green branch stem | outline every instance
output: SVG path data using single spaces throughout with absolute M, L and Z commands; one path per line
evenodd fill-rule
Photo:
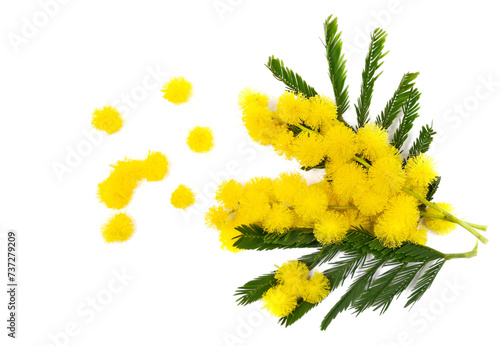
M 456 217 L 443 208 L 436 204 L 426 200 L 425 198 L 419 195 L 413 191 L 403 186 L 402 191 L 414 197 L 418 200 L 425 205 L 438 211 L 442 213 L 450 221 L 458 224 L 467 230 L 472 234 L 480 241 L 484 244 L 488 244 L 488 239 L 483 236 L 479 233 L 470 225 L 464 221 Z
M 473 250 L 468 252 L 452 254 L 445 254 L 445 258 L 446 260 L 460 258 L 471 258 L 477 256 L 478 250 L 478 243 L 476 240 L 476 244 Z
M 450 218 L 444 215 L 440 214 L 431 213 L 422 211 L 421 214 L 421 215 L 425 217 L 438 219 L 445 220 L 451 222 L 453 222 Z M 487 226 L 483 225 L 480 225 L 473 223 L 465 221 L 464 222 L 468 224 L 472 227 L 479 230 L 485 231 L 487 230 Z

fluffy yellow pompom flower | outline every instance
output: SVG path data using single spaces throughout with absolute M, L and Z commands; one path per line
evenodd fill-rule
M 292 92 L 288 91 L 280 96 L 277 103 L 277 110 L 279 118 L 283 121 L 289 124 L 295 125 L 300 123 L 305 114 L 308 110 L 309 105 L 307 101 L 302 94 L 298 95 Z
M 404 194 L 400 194 L 395 196 L 390 200 L 387 208 L 378 219 L 373 231 L 377 237 L 383 241 L 385 246 L 390 247 L 398 247 L 405 241 L 409 240 L 411 232 L 416 232 L 420 216 L 420 214 L 417 201 L 412 196 Z
M 246 192 L 247 191 L 254 191 L 264 193 L 268 198 L 272 199 L 274 198 L 273 187 L 273 181 L 271 178 L 265 177 L 254 177 L 248 181 L 245 187 Z
M 168 161 L 166 157 L 163 153 L 159 152 L 149 152 L 148 157 L 143 161 L 144 167 L 144 173 L 146 180 L 150 182 L 157 181 L 161 181 L 166 175 L 168 171 Z
M 281 173 L 278 178 L 274 180 L 273 185 L 273 190 L 276 197 L 278 201 L 292 205 L 297 192 L 306 188 L 307 188 L 307 183 L 304 177 L 298 173 Z
M 419 226 L 417 229 L 412 231 L 409 235 L 407 240 L 415 244 L 422 245 L 426 245 L 427 241 L 427 229 Z
M 313 130 L 318 130 L 323 124 L 328 123 L 337 118 L 337 108 L 334 102 L 329 98 L 325 96 L 317 95 L 308 99 L 309 105 L 308 111 L 303 114 L 302 119 L 306 125 L 310 126 Z
M 143 178 L 144 174 L 144 165 L 142 161 L 125 159 L 126 160 L 121 160 L 112 165 L 113 169 L 108 178 L 98 184 L 98 197 L 108 208 L 117 209 L 121 209 L 129 203 L 132 197 L 134 190 Z
M 292 159 L 293 151 L 293 143 L 295 138 L 293 132 L 285 128 L 280 128 L 280 130 L 276 133 L 275 138 L 272 144 L 274 149 L 279 155 L 283 156 L 288 159 Z
M 267 216 L 263 222 L 263 227 L 267 232 L 274 233 L 286 233 L 287 229 L 291 228 L 294 222 L 294 216 L 291 210 L 286 206 L 282 204 L 275 203 L 272 206 Z
M 252 140 L 263 145 L 267 145 L 271 144 L 274 136 L 279 127 L 279 123 L 273 119 L 273 113 L 268 109 L 258 104 L 254 103 L 247 106 L 243 112 L 243 117 L 242 119 L 248 133 Z
M 294 200 L 295 210 L 301 219 L 308 223 L 316 221 L 327 210 L 328 204 L 328 197 L 321 187 L 315 185 L 311 185 L 306 188 L 297 192 Z
M 99 130 L 102 130 L 109 134 L 113 134 L 121 129 L 123 122 L 121 115 L 115 107 L 109 105 L 103 107 L 100 109 L 94 109 L 93 116 L 91 122 L 93 127 Z
M 239 201 L 240 201 L 244 193 L 244 188 L 242 184 L 233 179 L 221 183 L 216 192 L 216 197 L 215 195 L 216 200 L 222 204 L 227 209 L 237 209 L 239 205 Z
M 288 261 L 283 264 L 278 268 L 276 272 L 275 277 L 278 282 L 283 285 L 286 290 L 290 293 L 295 295 L 299 294 L 300 289 L 309 274 L 309 270 L 305 263 L 297 261 Z
M 445 235 L 450 233 L 455 230 L 457 225 L 455 223 L 440 219 L 432 218 L 428 217 L 424 217 L 424 225 L 438 235 Z M 451 204 L 447 203 L 435 203 L 440 207 L 444 209 L 452 214 L 454 213 L 454 208 Z M 433 208 L 428 208 L 427 211 L 432 214 L 443 215 L 442 213 L 437 210 Z
M 366 184 L 367 177 L 366 172 L 361 166 L 355 163 L 351 162 L 346 164 L 341 165 L 335 172 L 333 176 L 333 189 L 334 193 L 338 196 L 341 202 L 349 203 L 352 199 L 360 187 Z
M 238 100 L 238 105 L 242 111 L 251 105 L 257 105 L 261 107 L 267 107 L 269 99 L 266 94 L 255 91 L 248 88 L 246 88 L 240 92 Z
M 314 227 L 314 235 L 318 241 L 324 245 L 328 245 L 342 241 L 347 233 L 350 227 L 348 219 L 340 213 L 335 211 L 328 211 L 321 217 Z
M 176 190 L 172 193 L 170 201 L 171 203 L 175 208 L 184 209 L 194 204 L 195 200 L 195 195 L 191 189 L 186 186 L 182 184 L 178 186 Z
M 134 227 L 132 219 L 124 213 L 117 213 L 110 218 L 102 227 L 102 235 L 104 239 L 107 243 L 114 242 L 122 242 L 128 240 L 132 235 L 134 231 Z
M 361 227 L 367 230 L 371 230 L 372 228 L 372 223 L 370 217 L 363 215 L 362 213 L 355 209 L 347 209 L 349 210 L 346 210 L 338 211 L 347 218 L 349 224 L 349 228 L 356 227 Z
M 389 143 L 388 134 L 386 130 L 374 123 L 370 123 L 359 129 L 356 136 L 359 149 L 362 155 L 366 158 L 372 161 L 378 159 L 383 156 L 387 155 L 389 152 Z
M 429 183 L 430 183 L 436 179 L 438 175 L 433 159 L 425 154 L 423 153 L 415 157 L 410 158 L 405 166 L 405 170 L 407 178 L 407 185 L 414 187 L 427 187 Z
M 167 82 L 162 88 L 161 91 L 164 92 L 164 98 L 170 102 L 177 105 L 183 103 L 187 102 L 192 95 L 192 84 L 188 80 L 183 77 L 174 77 Z
M 368 216 L 372 216 L 382 212 L 385 208 L 389 198 L 389 196 L 385 194 L 375 191 L 369 181 L 365 184 L 359 186 L 359 188 L 354 195 L 354 203 L 362 214 Z
M 306 167 L 311 167 L 315 166 L 320 163 L 323 159 L 326 153 L 325 148 L 323 141 L 323 136 L 313 133 L 300 133 L 295 139 L 293 143 L 293 149 L 292 149 L 294 157 L 298 160 L 300 164 Z
M 405 179 L 405 174 L 402 165 L 402 160 L 399 154 L 395 153 L 379 158 L 378 160 L 374 161 L 372 166 L 369 170 L 368 174 L 375 192 L 389 196 L 399 192 L 403 186 Z
M 356 135 L 354 131 L 341 123 L 339 123 L 329 129 L 325 136 L 325 142 L 326 152 L 329 157 L 333 160 L 341 162 L 346 162 L 352 159 L 356 153 L 358 149 L 356 139 Z
M 205 153 L 210 151 L 214 144 L 213 141 L 213 137 L 212 130 L 208 127 L 197 126 L 190 130 L 186 141 L 188 146 L 193 152 L 200 153 Z
M 265 292 L 262 298 L 264 304 L 264 308 L 268 310 L 271 314 L 277 317 L 284 317 L 288 315 L 296 308 L 297 304 L 297 297 L 287 291 L 283 285 L 276 285 Z
M 319 272 L 315 272 L 312 278 L 304 282 L 303 286 L 301 288 L 300 294 L 304 301 L 312 304 L 316 304 L 320 302 L 325 299 L 330 292 L 330 282 L 327 277 L 323 274 Z
M 221 243 L 221 249 L 226 250 L 227 250 L 234 253 L 242 251 L 244 251 L 240 249 L 235 247 L 234 244 L 236 240 L 234 238 L 242 234 L 232 226 L 226 226 L 221 229 L 219 233 L 219 239 Z
M 260 222 L 264 220 L 268 214 L 271 208 L 269 198 L 265 192 L 260 191 L 253 189 L 245 190 L 242 198 L 240 202 L 240 207 L 238 211 L 239 216 L 250 223 Z
M 213 205 L 215 206 L 210 207 L 208 211 L 205 215 L 205 224 L 209 227 L 220 230 L 227 226 L 229 221 L 230 212 L 226 210 L 221 206 Z

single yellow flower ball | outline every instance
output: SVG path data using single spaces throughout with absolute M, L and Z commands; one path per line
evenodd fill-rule
M 282 285 L 276 285 L 264 293 L 262 300 L 264 304 L 264 308 L 268 310 L 272 315 L 279 317 L 284 317 L 290 314 L 296 308 L 297 304 L 297 296 L 291 293 Z
M 171 203 L 175 208 L 184 209 L 194 204 L 195 200 L 195 195 L 191 189 L 186 186 L 181 184 L 178 187 L 172 194 L 171 197 Z
M 114 242 L 123 242 L 129 239 L 132 235 L 134 231 L 134 227 L 132 219 L 124 213 L 117 213 L 110 218 L 102 227 L 102 235 L 104 239 L 107 243 Z
M 192 95 L 192 84 L 187 80 L 183 77 L 174 77 L 167 82 L 162 88 L 161 91 L 164 92 L 164 98 L 170 102 L 177 105 L 183 103 L 187 102 Z
M 210 151 L 214 144 L 213 141 L 213 137 L 212 130 L 208 127 L 197 126 L 190 130 L 190 131 L 186 141 L 189 147 L 193 152 L 200 153 L 206 153 Z
M 99 130 L 104 131 L 109 134 L 112 134 L 120 130 L 123 124 L 123 120 L 121 115 L 115 107 L 109 105 L 101 108 L 97 108 L 94 110 L 91 122 L 93 127 Z

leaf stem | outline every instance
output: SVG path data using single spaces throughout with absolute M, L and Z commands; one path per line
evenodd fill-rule
M 483 236 L 476 231 L 473 227 L 464 221 L 456 217 L 443 208 L 436 204 L 428 201 L 423 197 L 419 195 L 413 191 L 403 186 L 402 191 L 409 194 L 414 197 L 418 200 L 425 205 L 434 209 L 442 213 L 450 221 L 458 224 L 467 230 L 472 234 L 484 244 L 488 244 L 488 239 Z
M 360 163 L 367 168 L 370 168 L 371 166 L 366 160 L 358 156 L 354 156 L 354 160 Z
M 477 256 L 478 250 L 478 243 L 476 240 L 476 244 L 473 250 L 468 252 L 452 254 L 445 254 L 445 258 L 446 260 L 460 258 L 471 258 Z
M 425 217 L 439 219 L 448 221 L 450 222 L 454 222 L 448 218 L 447 216 L 440 214 L 436 214 L 422 211 L 420 214 Z M 464 222 L 468 224 L 472 227 L 476 229 L 485 231 L 487 230 L 487 226 L 483 225 L 479 225 L 465 221 Z

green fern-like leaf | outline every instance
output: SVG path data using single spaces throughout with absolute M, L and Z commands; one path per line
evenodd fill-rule
M 321 330 L 325 330 L 336 317 L 340 313 L 348 309 L 351 305 L 364 291 L 371 283 L 375 275 L 380 268 L 386 262 L 382 259 L 374 258 L 366 263 L 364 267 L 359 270 L 363 273 L 358 275 L 354 282 L 352 283 L 347 291 L 335 305 L 324 318 L 321 324 Z
M 242 234 L 235 237 L 236 240 L 233 245 L 239 249 L 250 250 L 270 250 L 277 249 L 300 248 L 316 248 L 321 246 L 314 236 L 311 229 L 289 229 L 285 234 L 272 233 L 268 233 L 261 227 L 252 223 L 251 225 L 242 225 L 235 228 Z
M 272 272 L 272 273 L 261 276 L 255 279 L 248 282 L 244 285 L 238 288 L 234 296 L 240 296 L 237 300 L 238 305 L 247 305 L 261 299 L 263 294 L 273 286 L 276 285 L 277 281 L 274 276 L 276 272 Z
M 420 108 L 418 101 L 419 101 L 421 94 L 417 89 L 412 89 L 408 98 L 402 108 L 403 116 L 400 122 L 399 126 L 396 130 L 393 137 L 392 144 L 394 146 L 399 150 L 401 149 L 405 141 L 407 140 L 409 132 L 411 131 L 414 122 L 419 115 L 418 112 Z
M 426 125 L 422 127 L 422 128 L 417 139 L 415 141 L 409 151 L 408 159 L 412 157 L 418 156 L 419 154 L 424 153 L 428 151 L 436 133 L 432 128 L 432 126 Z
M 381 73 L 376 74 L 378 69 L 383 65 L 382 59 L 387 53 L 383 52 L 385 42 L 387 34 L 382 29 L 378 28 L 373 32 L 369 49 L 365 62 L 365 67 L 362 76 L 361 92 L 356 105 L 355 105 L 357 116 L 358 128 L 363 127 L 369 120 L 369 109 L 372 99 L 375 81 L 377 80 Z
M 314 88 L 310 86 L 303 80 L 301 76 L 291 70 L 284 65 L 283 61 L 272 56 L 270 56 L 268 62 L 266 66 L 273 74 L 276 79 L 283 82 L 286 86 L 288 90 L 298 94 L 302 94 L 307 97 L 312 97 L 318 94 L 317 93 Z
M 432 284 L 434 280 L 446 261 L 446 259 L 439 259 L 429 267 L 425 273 L 420 277 L 412 291 L 410 296 L 405 306 L 406 307 L 410 306 L 417 302 L 429 288 Z
M 343 121 L 342 116 L 349 107 L 349 98 L 348 87 L 345 82 L 347 74 L 345 57 L 342 53 L 342 45 L 341 34 L 338 30 L 337 18 L 332 19 L 332 15 L 324 22 L 324 27 L 326 55 L 329 67 L 329 76 L 333 87 L 337 108 L 337 112 L 339 120 Z
M 428 185 L 428 191 L 426 197 L 426 198 L 428 201 L 432 201 L 434 196 L 438 189 L 441 181 L 441 176 L 438 176 L 435 180 Z
M 403 77 L 400 83 L 393 96 L 387 103 L 384 109 L 381 113 L 376 119 L 376 123 L 382 127 L 388 129 L 397 117 L 403 106 L 408 99 L 414 86 L 414 81 L 420 73 L 406 73 Z

